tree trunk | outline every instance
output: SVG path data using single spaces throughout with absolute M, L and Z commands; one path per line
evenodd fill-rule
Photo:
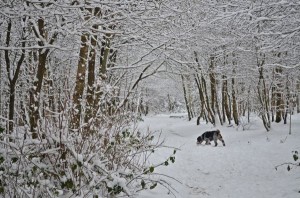
M 215 111 L 216 97 L 216 81 L 214 71 L 214 57 L 212 56 L 210 57 L 209 70 L 210 87 L 211 91 L 211 101 L 210 106 L 211 104 L 211 109 L 214 115 L 215 115 Z
M 188 114 L 188 120 L 190 121 L 192 118 L 192 113 L 191 111 L 189 102 L 187 94 L 185 82 L 184 77 L 181 73 L 182 84 L 184 96 L 186 107 Z
M 215 116 L 212 111 L 209 104 L 209 100 L 207 92 L 206 83 L 205 79 L 201 71 L 201 66 L 198 59 L 197 54 L 194 50 L 194 52 L 195 60 L 199 68 L 200 72 L 200 76 L 196 73 L 198 73 L 197 69 L 195 72 L 196 72 L 195 78 L 199 92 L 200 100 L 204 106 L 207 111 L 206 118 L 206 120 L 210 120 L 208 121 L 215 125 Z
M 284 112 L 284 103 L 282 93 L 282 87 L 283 87 L 281 83 L 281 78 L 280 80 L 282 73 L 282 69 L 280 68 L 276 68 L 275 70 L 275 74 L 277 78 L 276 80 L 278 81 L 278 82 L 275 88 L 275 93 L 276 105 L 275 110 L 276 108 L 275 118 L 275 122 L 277 123 L 281 122 Z
M 88 79 L 87 86 L 88 84 L 87 91 L 87 100 L 85 116 L 85 123 L 88 123 L 91 118 L 96 114 L 93 112 L 98 110 L 96 109 L 94 109 L 94 103 L 95 85 L 95 69 L 96 51 L 97 41 L 97 37 L 96 35 L 92 35 L 91 38 L 90 42 L 91 44 L 91 48 L 89 53 L 88 70 Z M 96 29 L 99 27 L 95 26 L 94 25 L 94 29 Z
M 46 62 L 49 51 L 49 49 L 45 49 L 41 48 L 38 51 L 38 67 L 33 85 L 30 92 L 30 107 L 29 111 L 30 117 L 30 129 L 32 133 L 32 138 L 35 138 L 34 139 L 38 137 L 37 130 L 38 123 L 39 119 L 39 114 L 40 98 L 42 85 L 43 83 L 44 75 L 46 71 Z M 44 21 L 41 17 L 39 20 L 38 18 L 38 29 L 33 28 L 35 34 L 37 38 L 42 37 L 46 40 L 47 40 L 47 36 L 44 28 L 45 26 Z M 54 33 L 48 44 L 53 44 L 57 36 L 57 33 Z M 44 41 L 38 41 L 38 45 L 41 47 L 45 46 L 45 45 Z
M 232 78 L 232 112 L 234 121 L 236 125 L 239 125 L 238 113 L 237 104 L 235 90 L 235 80 L 236 79 Z
M 220 124 L 223 125 L 222 116 L 221 116 L 219 107 L 217 93 L 217 88 L 216 90 L 217 83 L 214 70 L 214 56 L 211 56 L 210 59 L 210 67 L 209 65 L 210 71 L 209 75 L 211 86 L 211 108 L 214 115 L 217 113 L 220 121 Z
M 287 93 L 286 98 L 286 103 L 284 117 L 284 124 L 287 124 L 287 119 L 288 113 L 292 114 L 292 108 L 291 110 L 292 104 L 289 102 L 291 102 L 290 99 L 291 99 L 291 95 L 289 87 L 290 87 L 288 75 L 287 74 L 286 83 L 286 95 Z
M 109 57 L 110 51 L 110 42 L 111 36 L 110 34 L 106 34 L 103 38 L 102 43 L 101 41 L 100 57 L 99 80 L 104 81 L 107 79 L 107 70 Z M 98 85 L 98 87 L 96 87 L 96 92 L 94 102 L 94 109 L 98 110 L 100 107 L 99 99 L 100 101 L 101 96 L 103 93 L 101 89 L 101 85 Z M 111 108 L 110 106 L 109 108 Z
M 33 86 L 30 93 L 30 127 L 32 134 L 32 136 L 34 139 L 38 137 L 37 130 L 36 132 L 37 129 L 39 117 L 39 111 L 40 97 L 41 89 L 43 81 L 43 77 L 46 70 L 46 64 L 47 54 L 49 53 L 44 52 L 43 54 L 42 50 L 39 50 L 39 56 L 38 69 L 36 75 L 36 81 L 34 81 Z
M 224 123 L 225 121 L 225 115 L 226 115 L 229 125 L 231 124 L 231 114 L 228 102 L 228 83 L 226 77 L 227 79 L 227 77 L 223 75 L 223 79 L 222 94 L 222 104 L 224 111 L 223 115 L 224 114 L 225 114 L 224 117 Z
M 194 77 L 197 86 L 199 95 L 201 110 L 201 114 L 203 113 L 205 106 L 206 105 L 204 97 L 203 92 L 201 85 L 200 79 L 198 75 L 199 74 L 196 74 L 194 75 L 195 79 Z M 200 116 L 201 118 L 201 115 Z
M 79 54 L 79 59 L 77 69 L 75 88 L 73 95 L 73 110 L 71 123 L 71 127 L 74 129 L 79 129 L 80 125 L 80 119 L 82 111 L 82 106 L 83 95 L 85 84 L 86 69 L 88 58 L 88 49 L 89 47 L 87 43 L 89 39 L 89 35 L 86 33 L 81 36 L 81 46 Z
M 204 108 L 205 109 L 207 110 L 208 114 L 208 116 L 206 113 L 206 121 L 208 118 L 209 122 L 211 122 L 213 124 L 215 123 L 213 114 L 208 103 L 208 99 L 206 89 L 206 85 L 204 77 L 200 78 L 197 73 L 195 76 L 195 80 L 198 88 L 199 96 L 201 104 Z M 204 97 L 206 96 L 206 98 Z M 205 94 L 206 92 L 206 95 Z
M 300 113 L 300 83 L 298 80 L 296 87 L 296 101 L 297 109 L 297 113 Z
M 11 71 L 11 64 L 9 56 L 9 51 L 7 50 L 5 50 L 5 59 L 7 72 L 9 83 L 9 113 L 8 120 L 9 118 L 8 128 L 8 132 L 11 133 L 13 132 L 14 124 L 14 116 L 15 96 L 15 90 L 17 82 L 20 72 L 21 66 L 24 60 L 25 56 L 25 50 L 26 49 L 22 49 L 22 53 L 17 63 L 16 69 L 12 75 Z M 6 39 L 6 46 L 9 47 L 11 36 L 11 32 L 12 24 L 10 20 L 8 23 L 8 25 Z M 25 42 L 23 37 L 22 39 L 22 47 L 24 48 L 25 46 Z
M 234 67 L 233 70 L 233 74 L 234 76 L 232 78 L 232 114 L 234 121 L 236 125 L 239 125 L 239 119 L 237 103 L 236 97 L 235 82 L 235 76 L 236 72 Z M 235 59 L 235 55 L 234 53 L 232 54 L 233 60 L 233 66 L 235 67 L 237 64 L 236 57 Z
M 204 95 L 205 97 L 205 101 L 207 105 L 206 108 L 207 108 L 208 118 L 213 125 L 215 125 L 216 124 L 215 119 L 215 115 L 211 109 L 209 103 L 209 99 L 206 86 L 206 82 L 203 76 L 202 75 L 201 79 L 203 90 Z
M 261 115 L 263 122 L 264 125 L 267 131 L 269 131 L 271 127 L 270 117 L 269 113 L 269 109 L 268 96 L 264 78 L 263 73 L 263 68 L 261 67 L 259 67 L 259 80 L 257 88 L 258 91 L 258 95 L 262 110 L 261 111 Z

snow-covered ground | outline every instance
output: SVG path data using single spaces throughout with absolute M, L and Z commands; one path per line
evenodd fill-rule
M 144 198 L 150 198 L 154 197 L 165 198 L 173 197 L 184 198 L 197 198 L 201 197 L 220 198 L 296 198 L 300 197 L 300 167 L 295 167 L 291 171 L 287 171 L 287 165 L 280 166 L 276 171 L 275 166 L 288 162 L 294 162 L 292 156 L 292 151 L 296 150 L 300 151 L 300 114 L 292 116 L 292 135 L 288 135 L 289 129 L 289 125 L 272 123 L 272 130 L 268 133 L 263 127 L 259 118 L 254 119 L 248 129 L 244 131 L 240 128 L 224 126 L 218 126 L 226 143 L 224 148 L 220 141 L 218 146 L 210 145 L 196 145 L 196 138 L 205 131 L 214 129 L 213 125 L 208 125 L 203 122 L 198 127 L 195 120 L 190 122 L 185 118 L 170 118 L 170 115 L 158 115 L 145 117 L 139 127 L 144 128 L 148 127 L 152 130 L 162 131 L 162 135 L 166 140 L 166 145 L 181 149 L 175 155 L 176 158 L 175 163 L 168 166 L 159 168 L 154 171 L 174 177 L 182 183 L 170 179 L 171 185 L 177 190 L 174 195 L 164 188 L 160 187 L 143 192 L 137 197 Z M 152 162 L 164 161 L 174 150 L 165 148 L 157 152 Z

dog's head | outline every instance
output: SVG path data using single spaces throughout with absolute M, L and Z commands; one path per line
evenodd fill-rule
M 223 138 L 219 129 L 217 129 L 217 133 L 216 131 L 218 139 L 223 142 L 224 147 L 225 145 Z
M 197 142 L 195 143 L 200 144 L 204 141 L 203 140 L 201 136 L 200 136 L 197 138 Z
M 217 136 L 219 140 L 223 140 L 223 138 L 220 132 L 221 131 L 217 129 L 216 132 Z

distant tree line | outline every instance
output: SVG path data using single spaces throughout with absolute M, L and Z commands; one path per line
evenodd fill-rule
M 300 6 L 298 2 L 294 1 L 287 2 L 279 1 L 225 1 L 208 2 L 202 2 L 186 4 L 187 13 L 179 18 L 178 23 L 185 29 L 180 31 L 184 33 L 172 48 L 172 54 L 170 60 L 170 65 L 174 65 L 172 71 L 180 76 L 186 108 L 189 119 L 196 117 L 205 119 L 209 123 L 231 124 L 240 125 L 243 119 L 249 122 L 252 112 L 260 117 L 267 131 L 270 131 L 272 121 L 287 123 L 287 113 L 300 112 L 300 70 L 299 59 L 300 49 L 298 44 L 300 39 L 299 20 Z

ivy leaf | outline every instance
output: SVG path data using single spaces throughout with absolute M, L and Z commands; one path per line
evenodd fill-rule
M 154 167 L 152 165 L 149 169 L 149 170 L 151 173 L 154 172 Z
M 18 161 L 18 158 L 17 157 L 13 157 L 12 160 L 13 164 L 14 163 Z
M 1 164 L 5 161 L 4 157 L 0 156 L 0 164 Z
M 142 188 L 144 189 L 146 185 L 145 181 L 143 180 L 142 179 L 141 184 Z
M 154 189 L 157 185 L 157 183 L 154 183 L 151 187 L 150 185 L 150 189 Z
M 164 165 L 167 166 L 169 165 L 168 161 L 165 161 Z
M 297 161 L 299 158 L 297 154 L 295 154 L 293 155 L 294 161 Z
M 170 161 L 173 163 L 175 162 L 175 157 L 173 156 L 174 157 L 170 157 Z

